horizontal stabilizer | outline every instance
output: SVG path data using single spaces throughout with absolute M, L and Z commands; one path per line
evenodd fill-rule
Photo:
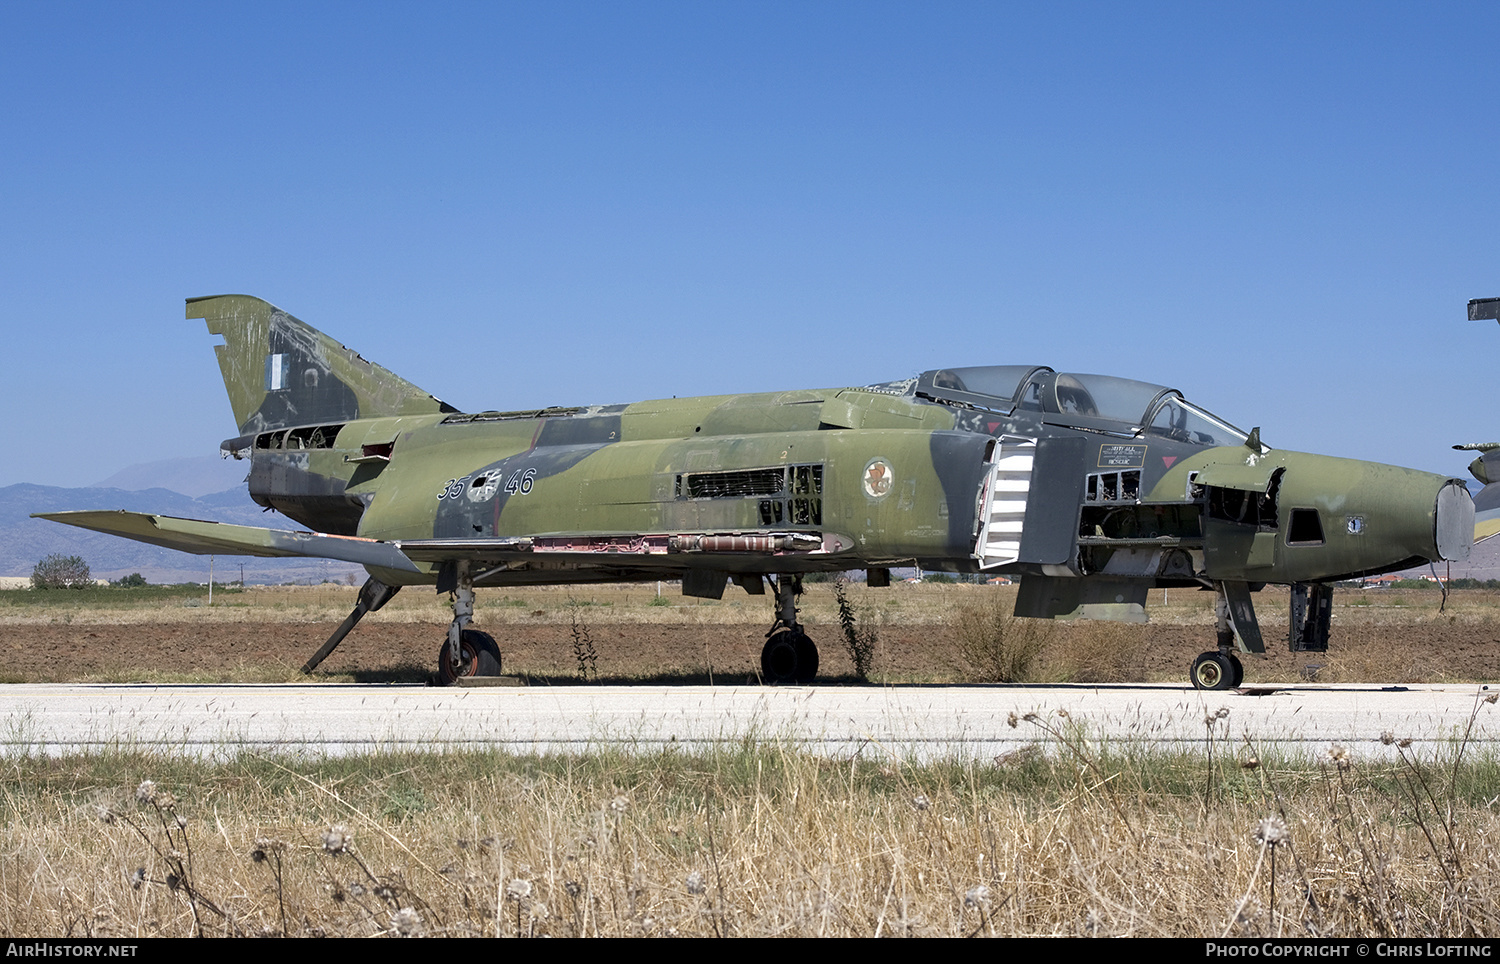
M 362 565 L 414 572 L 418 570 L 395 544 L 370 539 L 237 525 L 125 511 L 73 511 L 33 514 L 33 518 L 40 518 L 123 537 L 146 543 L 195 554 L 328 558 Z

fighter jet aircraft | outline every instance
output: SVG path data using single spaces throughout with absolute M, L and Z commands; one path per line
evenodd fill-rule
M 492 637 L 470 627 L 476 587 L 678 579 L 686 595 L 719 599 L 729 582 L 756 596 L 772 586 L 774 618 L 762 654 L 762 675 L 769 682 L 809 682 L 816 675 L 819 654 L 796 617 L 803 575 L 863 570 L 871 586 L 887 586 L 894 567 L 1022 577 L 1015 614 L 1043 618 L 1091 617 L 1142 621 L 1150 587 L 1197 587 L 1217 593 L 1217 645 L 1191 662 L 1192 684 L 1208 690 L 1238 686 L 1245 672 L 1236 652 L 1264 652 L 1250 592 L 1268 583 L 1291 585 L 1290 648 L 1317 651 L 1327 647 L 1333 581 L 1468 556 L 1474 507 L 1462 480 L 1385 465 L 1275 450 L 1163 385 L 1021 365 L 951 368 L 868 386 L 509 411 L 462 413 L 263 300 L 231 295 L 188 300 L 186 313 L 226 339 L 216 350 L 239 430 L 221 450 L 248 463 L 251 497 L 312 530 L 291 532 L 125 512 L 63 512 L 41 517 L 189 552 L 331 558 L 362 564 L 369 573 L 353 612 L 304 668 L 311 672 L 366 612 L 377 610 L 402 586 L 431 585 L 453 597 L 453 619 L 437 660 L 440 680 L 500 673 L 501 655 Z
M 1500 532 L 1500 441 L 1454 445 L 1453 449 L 1477 451 L 1481 454 L 1469 465 L 1469 472 L 1484 486 L 1474 498 L 1476 509 L 1476 524 L 1474 539 L 1476 543 L 1492 537 Z M 1500 321 L 1500 298 L 1471 299 L 1468 303 L 1469 321 L 1494 320 Z

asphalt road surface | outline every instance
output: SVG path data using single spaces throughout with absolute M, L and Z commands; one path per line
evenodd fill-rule
M 1168 748 L 1203 744 L 1209 735 L 1252 753 L 1270 748 L 1317 757 L 1336 743 L 1367 759 L 1394 753 L 1380 741 L 1383 733 L 1415 740 L 1420 748 L 1460 738 L 1467 728 L 1474 743 L 1500 740 L 1500 707 L 1482 701 L 1493 692 L 1481 686 L 1300 686 L 1212 694 L 1166 685 L 891 687 L 495 687 L 448 689 L 401 685 L 27 685 L 0 686 L 0 753 L 51 753 L 133 746 L 209 757 L 248 750 L 331 755 L 384 749 L 493 748 L 516 752 L 577 752 L 606 746 L 655 752 L 667 744 L 695 750 L 745 740 L 778 741 L 841 757 L 989 758 L 1026 744 L 1056 742 L 1048 731 L 1080 726 L 1088 738 Z

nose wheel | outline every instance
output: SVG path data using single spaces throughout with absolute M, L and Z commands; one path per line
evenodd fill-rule
M 1203 690 L 1225 690 L 1239 687 L 1243 681 L 1244 673 L 1243 663 L 1234 654 L 1215 651 L 1201 653 L 1193 662 L 1190 673 L 1191 680 L 1195 688 Z
M 1225 690 L 1240 687 L 1244 679 L 1244 667 L 1236 653 L 1237 646 L 1242 651 L 1263 655 L 1264 646 L 1256 618 L 1248 584 L 1241 582 L 1215 582 L 1216 595 L 1215 606 L 1217 651 L 1204 652 L 1194 659 L 1190 672 L 1190 679 L 1194 687 L 1201 690 Z

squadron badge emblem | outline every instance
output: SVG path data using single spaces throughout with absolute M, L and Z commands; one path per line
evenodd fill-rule
M 890 464 L 883 459 L 878 458 L 868 462 L 863 475 L 863 488 L 867 496 L 878 499 L 888 494 L 892 486 L 893 480 L 893 474 Z

